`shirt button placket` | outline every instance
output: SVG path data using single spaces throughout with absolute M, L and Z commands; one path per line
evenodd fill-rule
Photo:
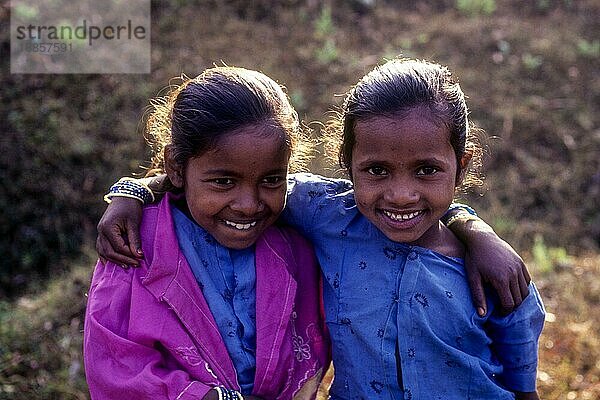
M 416 260 L 418 257 L 417 251 L 411 250 L 408 254 L 407 258 L 412 261 Z
M 408 351 L 406 362 L 411 364 L 411 370 L 407 371 L 407 382 L 404 382 L 404 389 L 402 393 L 402 399 L 407 400 L 412 400 L 413 396 L 411 390 L 408 385 L 412 382 L 419 378 L 413 374 L 415 373 L 414 364 L 415 360 L 414 353 L 412 357 L 410 355 L 410 350 L 414 351 L 414 344 L 409 339 L 407 342 L 408 349 L 405 349 Z M 407 259 L 406 266 L 407 266 L 406 273 L 411 277 L 415 278 L 416 265 L 419 255 L 417 251 L 411 248 L 411 249 L 407 255 Z M 413 295 L 412 290 L 410 295 Z

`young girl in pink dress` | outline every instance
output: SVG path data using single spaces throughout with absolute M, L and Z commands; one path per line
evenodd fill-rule
M 84 356 L 86 375 L 92 399 L 313 399 L 321 378 L 328 366 L 330 346 L 323 319 L 318 268 L 311 245 L 292 229 L 274 224 L 285 206 L 287 173 L 290 158 L 298 155 L 303 145 L 297 116 L 279 85 L 261 73 L 239 68 L 219 67 L 207 70 L 196 78 L 186 80 L 165 99 L 153 102 L 155 108 L 148 122 L 148 133 L 155 138 L 154 167 L 168 175 L 165 183 L 171 190 L 160 202 L 144 207 L 141 228 L 141 244 L 145 257 L 137 269 L 125 269 L 111 262 L 96 266 L 89 293 L 84 332 Z M 122 191 L 132 189 L 125 182 Z

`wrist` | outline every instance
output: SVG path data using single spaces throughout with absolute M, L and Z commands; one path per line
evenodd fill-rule
M 497 237 L 497 235 L 490 225 L 478 217 L 473 215 L 466 215 L 461 212 L 456 216 L 450 218 L 452 218 L 446 226 L 464 243 L 468 243 L 475 244 L 480 241 L 484 240 L 488 241 Z
M 475 210 L 469 206 L 461 203 L 452 203 L 448 208 L 445 214 L 442 216 L 441 221 L 448 227 L 448 220 L 457 215 L 462 215 L 466 216 L 468 215 L 477 217 L 477 214 Z
M 108 203 L 110 203 L 114 197 L 124 197 L 138 200 L 144 204 L 149 204 L 155 201 L 153 192 L 149 188 L 147 184 L 139 180 L 132 178 L 124 177 L 111 186 L 108 193 L 104 196 L 104 200 Z

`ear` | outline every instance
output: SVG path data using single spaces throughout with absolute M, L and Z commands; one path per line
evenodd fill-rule
M 185 180 L 184 179 L 184 168 L 178 164 L 175 160 L 173 156 L 173 149 L 171 145 L 167 145 L 164 149 L 164 159 L 165 171 L 169 179 L 174 186 L 178 188 L 183 188 Z
M 473 149 L 471 146 L 467 146 L 458 164 L 459 170 L 457 174 L 455 186 L 459 186 L 462 182 L 466 174 L 467 169 L 471 160 L 473 156 Z

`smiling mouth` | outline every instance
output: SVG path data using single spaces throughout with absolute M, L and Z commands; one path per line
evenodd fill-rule
M 423 214 L 423 211 L 416 211 L 408 213 L 397 213 L 386 210 L 382 210 L 385 215 L 391 219 L 395 221 L 408 221 L 413 219 Z
M 238 230 L 242 231 L 251 229 L 252 228 L 257 225 L 257 221 L 253 221 L 248 223 L 239 223 L 232 221 L 227 220 L 223 220 L 223 221 L 226 225 Z

